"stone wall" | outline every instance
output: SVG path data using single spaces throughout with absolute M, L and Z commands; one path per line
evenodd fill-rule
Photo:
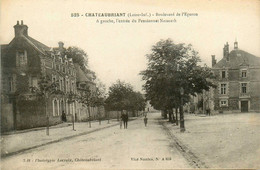
M 6 103 L 1 105 L 1 130 L 2 132 L 9 131 L 14 129 L 14 125 L 13 108 L 13 104 L 9 103 Z

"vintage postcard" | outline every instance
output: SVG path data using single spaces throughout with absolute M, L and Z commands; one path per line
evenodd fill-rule
M 130 0 L 0 0 L 1 90 L 1 170 L 22 169 L 43 169 L 182 169 L 260 169 L 260 162 L 260 36 L 260 0 L 254 0 Z

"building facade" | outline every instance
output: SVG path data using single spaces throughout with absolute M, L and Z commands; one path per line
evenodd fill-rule
M 230 111 L 239 112 L 260 112 L 260 58 L 238 48 L 238 42 L 234 42 L 234 49 L 229 53 L 229 45 L 227 42 L 224 46 L 223 51 L 223 57 L 218 63 L 216 60 L 214 55 L 212 55 L 212 70 L 215 76 L 216 76 L 215 83 L 217 86 L 213 93 L 214 95 L 213 99 L 214 101 L 214 110 L 218 110 L 220 112 Z
M 65 112 L 68 122 L 80 115 L 80 109 L 76 107 L 82 107 L 71 97 L 77 95 L 77 71 L 71 58 L 66 58 L 64 44 L 59 41 L 59 46 L 55 48 L 51 48 L 32 38 L 28 34 L 28 26 L 18 21 L 14 28 L 15 36 L 9 44 L 1 45 L 1 126 L 1 130 L 5 131 L 30 128 L 42 126 L 46 126 L 47 123 L 51 125 L 57 124 L 62 122 L 61 117 L 62 113 Z M 35 89 L 39 89 L 39 83 L 43 77 L 51 84 L 56 84 L 54 92 L 49 92 L 42 96 L 35 93 Z

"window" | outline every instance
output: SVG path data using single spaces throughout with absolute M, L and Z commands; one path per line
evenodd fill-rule
M 222 78 L 226 78 L 226 71 L 222 71 Z
M 31 77 L 31 79 L 30 86 L 34 87 L 38 87 L 38 82 L 37 77 Z
M 45 66 L 49 68 L 52 68 L 53 66 L 53 64 L 51 60 L 46 60 L 45 62 Z
M 71 85 L 71 91 L 74 92 L 74 82 L 72 80 Z
M 221 100 L 220 102 L 220 106 L 223 107 L 224 106 L 228 106 L 228 101 L 226 100 Z
M 19 66 L 23 66 L 27 65 L 27 54 L 25 50 L 23 51 L 18 51 L 16 54 L 16 65 Z
M 57 63 L 56 68 L 56 70 L 60 70 L 60 67 Z
M 14 90 L 14 86 L 13 77 L 8 77 L 8 90 L 9 92 L 13 92 Z
M 67 92 L 66 87 L 66 78 L 63 78 L 63 91 Z
M 241 86 L 241 92 L 243 93 L 247 93 L 247 83 L 242 83 Z
M 221 101 L 221 105 L 226 105 L 226 101 Z
M 59 115 L 59 110 L 58 103 L 57 99 L 53 99 L 53 116 L 55 116 Z
M 226 94 L 226 84 L 221 84 L 221 94 Z
M 66 80 L 66 92 L 69 92 L 69 82 L 70 81 Z
M 52 83 L 55 83 L 56 81 L 56 76 L 54 74 L 52 77 Z
M 60 78 L 60 90 L 63 91 L 63 80 L 64 79 Z
M 242 76 L 241 74 L 242 78 L 246 78 L 247 76 L 247 70 L 242 70 Z

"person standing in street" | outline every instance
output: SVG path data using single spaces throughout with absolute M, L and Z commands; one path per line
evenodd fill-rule
M 128 115 L 128 113 L 126 113 L 123 115 L 124 129 L 127 129 Z
M 122 122 L 124 118 L 124 113 L 121 113 L 120 124 L 120 130 L 122 127 Z
M 62 112 L 62 121 L 65 122 L 67 121 L 65 112 L 63 110 Z
M 145 128 L 147 126 L 148 118 L 147 119 L 146 114 L 144 120 Z

